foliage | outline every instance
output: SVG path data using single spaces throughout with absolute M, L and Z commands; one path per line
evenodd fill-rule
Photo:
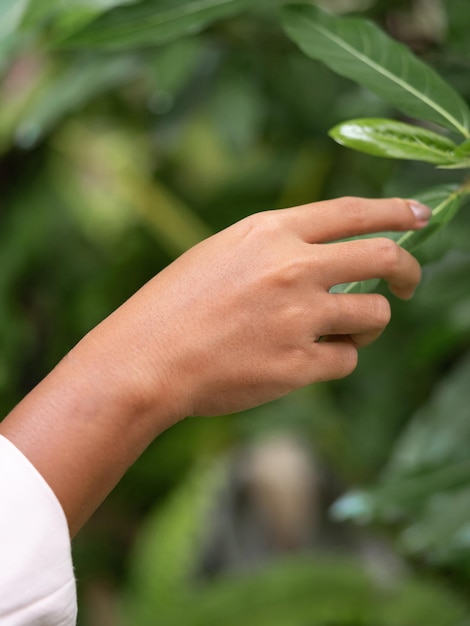
M 0 7 L 0 137 L 2 204 L 0 239 L 0 401 L 4 414 L 81 336 L 175 256 L 205 236 L 254 211 L 341 195 L 417 197 L 434 208 L 430 226 L 416 233 L 389 234 L 425 262 L 423 283 L 411 304 L 393 302 L 393 321 L 384 336 L 362 354 L 359 368 L 349 379 L 309 389 L 244 415 L 183 423 L 163 435 L 131 470 L 76 545 L 76 559 L 83 596 L 82 623 L 97 624 L 89 592 L 104 578 L 120 591 L 119 605 L 132 625 L 224 623 L 354 625 L 459 624 L 470 579 L 468 511 L 470 433 L 468 428 L 470 315 L 467 185 L 459 169 L 469 165 L 468 7 L 465 0 L 424 2 L 427 21 L 416 19 L 423 10 L 422 0 L 330 1 L 328 7 L 355 12 L 354 17 L 324 13 L 311 3 L 223 0 L 15 0 Z M 356 554 L 332 558 L 313 554 L 284 557 L 242 577 L 229 574 L 201 582 L 194 574 L 208 516 L 227 477 L 223 462 L 217 461 L 226 451 L 262 437 L 274 429 L 296 432 L 328 466 L 344 493 L 333 508 L 334 517 L 382 529 L 410 563 L 407 577 L 386 593 Z M 337 291 L 371 289 L 371 284 L 337 287 Z M 328 140 L 328 130 L 336 141 L 363 153 L 348 151 Z M 135 551 L 127 556 L 139 528 Z M 201 470 L 201 458 L 213 460 Z
M 359 518 L 393 520 L 402 519 L 403 525 L 399 538 L 404 550 L 413 555 L 424 555 L 435 563 L 446 564 L 455 560 L 463 564 L 469 553 L 469 516 L 468 487 L 470 476 L 467 446 L 469 425 L 466 407 L 461 400 L 467 395 L 470 361 L 467 354 L 439 384 L 428 401 L 418 409 L 396 444 L 394 451 L 379 483 L 371 492 L 351 493 L 335 504 L 336 516 L 344 518 L 350 516 Z
M 333 17 L 311 6 L 300 6 L 285 9 L 284 22 L 287 32 L 308 56 L 321 60 L 338 73 L 349 78 L 366 87 L 409 116 L 438 124 L 463 135 L 464 142 L 459 146 L 449 139 L 427 129 L 386 119 L 356 119 L 340 124 L 330 131 L 330 135 L 341 144 L 378 156 L 421 160 L 449 168 L 468 168 L 470 164 L 467 156 L 468 150 L 470 111 L 458 93 L 429 67 L 416 58 L 407 48 L 390 39 L 376 25 L 357 18 Z M 442 198 L 441 192 L 422 192 L 433 211 L 433 218 L 428 229 L 423 232 L 411 232 L 393 237 L 403 248 L 411 250 L 432 235 L 454 215 L 462 198 L 469 191 L 465 183 L 457 189 L 450 191 L 447 198 Z M 363 290 L 363 286 L 356 284 L 343 287 L 345 291 Z
M 247 0 L 199 0 L 191 2 L 184 0 L 163 0 L 159 2 L 149 1 L 127 7 L 123 7 L 107 13 L 77 33 L 74 33 L 63 42 L 66 47 L 95 47 L 120 50 L 169 42 L 186 34 L 197 32 L 215 20 L 232 15 L 244 10 L 275 5 L 272 1 L 260 0 L 254 2 Z M 283 0 L 276 0 L 279 5 Z
M 284 20 L 286 30 L 308 56 L 321 60 L 338 73 L 349 78 L 366 87 L 410 117 L 424 119 L 461 133 L 464 137 L 469 138 L 470 113 L 466 104 L 456 92 L 429 67 L 416 58 L 406 47 L 391 40 L 376 26 L 364 20 L 331 16 L 311 6 L 300 6 L 286 10 Z
M 223 622 L 231 626 L 242 622 L 250 625 L 265 624 L 280 626 L 291 624 L 384 625 L 423 623 L 432 625 L 464 623 L 466 607 L 447 590 L 442 589 L 430 581 L 418 580 L 407 574 L 392 583 L 385 584 L 372 576 L 365 563 L 359 559 L 306 555 L 283 559 L 250 573 L 226 575 L 211 583 L 192 580 L 197 567 L 197 547 L 201 542 L 201 533 L 206 524 L 210 507 L 224 476 L 224 468 L 219 465 L 199 468 L 158 513 L 147 520 L 132 561 L 131 582 L 125 603 L 128 623 L 147 625 L 153 624 L 156 618 L 169 625 L 186 624 L 190 626 L 214 625 Z

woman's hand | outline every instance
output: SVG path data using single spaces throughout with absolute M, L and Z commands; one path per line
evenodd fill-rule
M 102 344 L 128 353 L 131 344 L 133 369 L 140 372 L 141 390 L 151 406 L 162 385 L 177 420 L 189 415 L 211 415 L 238 411 L 271 400 L 309 383 L 343 377 L 352 372 L 357 362 L 357 350 L 378 337 L 390 320 L 390 307 L 386 298 L 377 294 L 333 294 L 328 291 L 335 284 L 383 277 L 400 298 L 410 298 L 420 279 L 420 267 L 414 258 L 387 238 L 370 238 L 338 243 L 331 242 L 345 237 L 385 230 L 406 230 L 423 226 L 431 211 L 421 206 L 418 220 L 407 202 L 401 199 L 381 200 L 344 198 L 294 208 L 255 214 L 197 245 L 152 280 L 105 323 L 107 337 Z
M 347 376 L 356 366 L 358 348 L 376 339 L 390 320 L 389 301 L 379 294 L 333 294 L 328 291 L 335 284 L 383 277 L 397 297 L 410 298 L 420 279 L 420 268 L 415 259 L 390 240 L 381 237 L 334 243 L 340 239 L 373 232 L 422 228 L 430 217 L 430 210 L 412 201 L 344 198 L 253 215 L 195 246 L 149 282 L 114 313 L 91 331 L 0 425 L 0 433 L 9 438 L 28 457 L 52 487 L 65 510 L 72 534 L 76 532 L 130 465 L 162 430 L 188 415 L 210 415 L 239 411 L 271 400 L 310 383 Z

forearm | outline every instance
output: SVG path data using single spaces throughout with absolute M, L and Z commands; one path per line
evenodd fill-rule
M 160 398 L 156 380 L 151 406 L 141 388 L 138 375 L 133 372 L 130 355 L 122 354 L 112 349 L 115 342 L 109 341 L 106 321 L 77 345 L 39 385 L 20 403 L 0 425 L 0 432 L 19 448 L 35 466 L 52 488 L 64 510 L 73 537 L 130 466 L 156 436 L 175 421 L 169 412 L 169 400 L 162 391 Z

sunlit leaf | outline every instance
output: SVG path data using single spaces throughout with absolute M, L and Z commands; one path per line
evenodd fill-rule
M 456 153 L 456 144 L 446 137 L 417 126 L 389 119 L 373 118 L 361 118 L 347 121 L 336 126 L 329 132 L 330 136 L 340 144 L 372 155 L 399 159 L 420 160 L 440 165 L 460 163 L 461 159 Z
M 209 24 L 219 19 L 228 17 L 248 9 L 263 8 L 287 2 L 287 0 L 146 0 L 134 6 L 120 7 L 105 14 L 94 22 L 65 41 L 60 44 L 72 47 L 96 47 L 110 49 L 118 49 L 158 45 L 186 34 L 200 31 Z
M 287 33 L 300 47 L 307 56 L 320 60 L 336 72 L 364 86 L 411 117 L 429 120 L 452 130 L 456 130 L 466 137 L 470 137 L 470 112 L 460 95 L 431 68 L 419 60 L 403 45 L 393 40 L 373 24 L 362 19 L 335 17 L 312 6 L 300 5 L 284 9 L 283 23 Z
M 413 251 L 438 231 L 453 218 L 459 209 L 465 196 L 470 191 L 464 188 L 450 185 L 446 185 L 414 195 L 417 200 L 427 205 L 433 210 L 431 221 L 425 228 L 418 230 L 411 230 L 404 233 L 397 232 L 391 233 L 382 233 L 386 236 L 395 241 L 406 250 Z M 336 286 L 331 290 L 336 293 L 363 292 L 370 291 L 376 287 L 378 281 L 355 282 Z
M 457 147 L 456 152 L 459 156 L 469 156 L 470 154 L 470 139 L 465 141 Z

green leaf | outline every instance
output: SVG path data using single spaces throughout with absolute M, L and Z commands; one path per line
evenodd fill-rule
M 386 236 L 397 242 L 398 245 L 409 251 L 414 250 L 432 236 L 453 218 L 461 206 L 464 196 L 470 192 L 464 187 L 459 187 L 452 185 L 445 185 L 421 193 L 416 195 L 415 199 L 431 207 L 433 212 L 432 217 L 429 223 L 425 228 L 418 230 L 411 230 L 404 233 L 397 232 L 391 233 L 383 233 L 374 236 Z M 372 281 L 356 282 L 345 284 L 335 286 L 331 291 L 335 293 L 349 293 L 353 292 L 357 293 L 368 292 L 375 288 L 378 282 L 376 279 Z
M 445 164 L 454 164 L 462 160 L 456 153 L 457 145 L 448 138 L 423 128 L 413 125 L 388 119 L 376 118 L 362 118 L 347 121 L 336 126 L 329 131 L 330 136 L 340 144 L 363 152 L 377 156 L 392 158 L 424 161 L 440 165 Z
M 198 32 L 213 21 L 231 16 L 239 12 L 255 8 L 261 8 L 284 3 L 286 0 L 234 0 L 146 0 L 136 5 L 120 7 L 105 14 L 87 27 L 60 44 L 69 47 L 90 47 L 110 49 L 122 49 L 158 45 L 190 33 Z
M 138 0 L 67 0 L 67 3 L 60 0 L 43 0 L 40 2 L 33 2 L 30 4 L 22 22 L 22 27 L 26 30 L 36 28 L 46 22 L 50 22 L 54 32 L 58 36 L 60 35 L 65 37 L 80 29 L 106 11 L 117 6 L 123 5 L 134 4 Z
M 187 479 L 171 496 L 164 505 L 159 507 L 148 519 L 134 548 L 131 570 L 137 602 L 141 604 L 149 596 L 160 611 L 168 604 L 172 605 L 178 599 L 185 598 L 189 590 L 190 577 L 196 567 L 199 548 L 203 540 L 209 514 L 218 493 L 228 480 L 228 464 L 223 461 L 216 465 L 201 464 L 192 471 Z
M 470 488 L 464 486 L 463 488 L 433 495 L 425 504 L 422 511 L 417 520 L 409 526 L 401 533 L 399 541 L 401 546 L 408 554 L 425 554 L 435 562 L 443 563 L 460 558 L 464 555 L 468 557 L 470 545 Z
M 404 572 L 388 578 L 385 594 L 382 577 L 371 576 L 367 560 L 356 557 L 315 554 L 315 558 L 304 554 L 270 560 L 269 566 L 260 562 L 253 570 L 236 571 L 213 577 L 198 576 L 198 565 L 201 561 L 201 548 L 216 541 L 221 522 L 213 523 L 219 502 L 224 502 L 224 494 L 230 483 L 230 464 L 224 461 L 204 468 L 197 468 L 164 505 L 152 512 L 137 539 L 131 560 L 130 583 L 123 597 L 123 608 L 127 623 L 143 625 L 155 624 L 155 615 L 164 626 L 207 626 L 217 624 L 255 626 L 326 625 L 372 625 L 392 626 L 408 624 L 423 624 L 434 626 L 460 623 L 465 614 L 463 602 L 445 587 L 426 581 L 422 581 Z M 237 537 L 230 524 L 230 538 Z M 242 549 L 240 562 L 244 563 Z
M 454 366 L 437 385 L 427 401 L 417 410 L 398 441 L 389 464 L 378 483 L 368 491 L 358 491 L 347 494 L 334 505 L 333 512 L 338 519 L 354 519 L 358 521 L 389 520 L 398 517 L 406 523 L 400 535 L 400 545 L 410 554 L 425 554 L 427 559 L 442 563 L 451 560 L 455 560 L 465 552 L 467 559 L 470 549 L 470 469 L 468 450 L 470 439 L 470 424 L 468 419 L 470 362 L 470 351 Z
M 461 156 L 465 156 L 470 155 L 470 138 L 462 143 L 457 147 L 457 153 Z
M 334 71 L 364 86 L 411 117 L 425 119 L 470 137 L 470 111 L 460 95 L 431 68 L 416 58 L 405 46 L 394 41 L 373 24 L 362 19 L 335 17 L 312 6 L 299 5 L 283 9 L 283 25 L 288 35 L 297 43 L 307 56 L 322 61 Z
M 434 494 L 467 487 L 470 482 L 470 462 L 466 460 L 449 464 L 413 475 L 383 480 L 375 487 L 369 490 L 360 490 L 352 491 L 342 497 L 333 505 L 332 512 L 335 519 L 343 521 L 350 519 L 354 519 L 365 522 L 369 522 L 373 519 L 389 520 L 400 517 L 407 511 L 410 512 L 418 508 Z
M 413 473 L 427 467 L 439 467 L 449 463 L 468 460 L 468 449 L 470 442 L 470 421 L 468 417 L 468 408 L 470 404 L 470 352 L 453 367 L 434 389 L 428 401 L 418 409 L 397 443 L 387 471 L 387 477 Z

